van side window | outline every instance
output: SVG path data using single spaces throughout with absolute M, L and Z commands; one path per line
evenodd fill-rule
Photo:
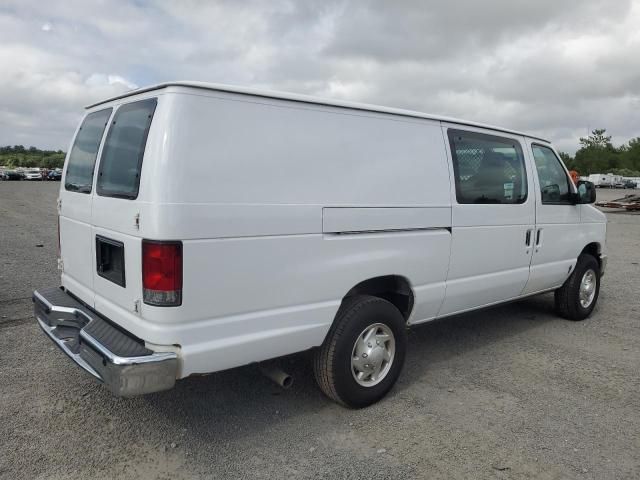
M 466 131 L 449 129 L 448 134 L 451 149 L 455 180 L 457 202 L 461 204 L 517 204 L 524 203 L 527 198 L 527 180 L 523 152 L 519 142 L 512 139 Z
M 543 204 L 572 204 L 571 193 L 572 191 L 569 184 L 569 178 L 559 159 L 550 148 L 541 145 L 533 144 L 532 146 L 533 154 L 541 190 L 541 199 Z
M 153 115 L 158 99 L 152 98 L 123 105 L 116 111 L 104 145 L 99 168 L 97 184 L 97 191 L 100 196 L 109 196 L 122 198 L 135 199 L 138 194 L 141 167 L 147 138 Z
M 76 137 L 70 153 L 65 176 L 65 190 L 89 194 L 92 189 L 94 168 L 98 150 L 105 128 L 111 115 L 112 109 L 110 108 L 88 114 L 82 123 Z

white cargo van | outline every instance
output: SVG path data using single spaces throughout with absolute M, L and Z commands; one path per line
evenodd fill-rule
M 594 310 L 605 265 L 605 216 L 592 206 L 596 191 L 588 181 L 574 185 L 550 142 L 510 130 L 402 110 L 210 84 L 177 82 L 148 87 L 89 106 L 67 154 L 59 200 L 59 220 L 61 285 L 34 291 L 35 313 L 40 326 L 67 355 L 116 394 L 128 396 L 171 388 L 177 379 L 262 361 L 313 348 L 315 374 L 323 393 L 343 404 L 356 408 L 375 402 L 388 392 L 400 374 L 407 348 L 407 326 L 553 290 L 559 315 L 578 321 Z

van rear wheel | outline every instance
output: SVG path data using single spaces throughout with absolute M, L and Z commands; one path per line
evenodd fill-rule
M 578 321 L 586 319 L 592 312 L 598 300 L 600 285 L 600 267 L 597 259 L 591 255 L 587 254 L 583 254 L 577 259 L 576 267 L 574 271 L 561 288 L 555 291 L 555 305 L 557 313 L 561 316 L 570 320 Z
M 386 395 L 393 386 L 400 375 L 406 354 L 407 337 L 404 317 L 394 305 L 381 298 L 365 295 L 361 295 L 344 299 L 333 325 L 321 347 L 314 354 L 314 373 L 318 384 L 325 395 L 337 402 L 352 408 L 361 408 L 376 402 Z

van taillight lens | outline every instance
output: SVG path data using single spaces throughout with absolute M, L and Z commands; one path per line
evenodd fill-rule
M 145 304 L 160 306 L 179 306 L 182 302 L 182 271 L 183 267 L 182 254 L 182 242 L 172 242 L 143 240 L 142 247 L 143 300 Z

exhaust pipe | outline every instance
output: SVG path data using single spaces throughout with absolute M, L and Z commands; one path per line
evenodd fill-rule
M 293 377 L 274 365 L 260 363 L 259 368 L 262 374 L 263 374 L 284 389 L 289 389 L 293 384 Z

